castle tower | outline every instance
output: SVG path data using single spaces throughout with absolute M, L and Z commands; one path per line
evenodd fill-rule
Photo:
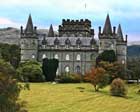
M 20 37 L 21 36 L 20 43 L 21 47 L 20 45 L 21 51 L 21 62 L 23 62 L 27 60 L 37 60 L 38 44 L 37 31 L 37 27 L 33 27 L 33 24 L 31 15 L 29 15 L 28 21 L 26 27 L 24 31 L 22 25 L 21 28 L 21 33 Z
M 106 50 L 114 50 L 116 54 L 116 40 L 115 36 L 116 34 L 116 30 L 115 32 L 116 28 L 114 27 L 113 26 L 113 31 L 112 33 L 112 28 L 110 20 L 109 13 L 106 18 L 105 24 L 103 30 L 103 32 L 101 32 L 101 27 L 99 27 L 99 35 L 98 33 L 99 39 L 99 53 L 100 53 Z
M 117 60 L 122 64 L 126 65 L 127 57 L 127 36 L 126 34 L 126 39 L 124 40 L 122 31 L 120 23 L 117 30 L 117 36 L 116 34 L 117 42 L 117 49 L 116 47 L 117 51 Z
M 51 24 L 49 29 L 48 36 L 49 37 L 54 37 L 54 32 L 52 24 Z
M 66 19 L 68 20 L 63 19 L 62 24 L 63 25 L 59 25 L 59 36 L 62 37 L 89 37 L 94 36 L 94 29 L 91 29 L 91 21 L 87 19 L 83 20 L 84 19 L 78 20 L 74 20 Z

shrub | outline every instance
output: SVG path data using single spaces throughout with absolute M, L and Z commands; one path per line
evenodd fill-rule
M 24 87 L 20 84 L 19 84 L 17 79 L 15 79 L 15 73 L 16 73 L 14 68 L 8 63 L 3 61 L 4 60 L 0 60 L 0 112 L 19 112 L 23 111 L 26 112 L 23 108 L 22 106 L 23 102 L 17 102 L 19 101 L 18 99 L 20 92 L 23 88 Z
M 22 77 L 21 80 L 22 81 L 37 82 L 41 82 L 45 81 L 45 78 L 42 72 L 41 65 L 37 62 L 31 61 L 30 61 L 20 64 L 19 68 L 17 70 L 17 75 L 18 77 Z
M 80 83 L 82 80 L 82 76 L 78 74 L 62 74 L 62 75 L 57 78 L 59 78 L 59 82 L 62 83 Z
M 104 87 L 108 84 L 109 80 L 109 76 L 107 75 L 105 70 L 104 69 L 100 67 L 101 68 L 97 67 L 99 68 L 95 68 L 93 67 L 90 71 L 86 73 L 84 79 L 89 82 L 94 86 L 95 91 L 99 91 L 99 89 Z
M 127 89 L 123 80 L 119 78 L 117 78 L 113 80 L 111 84 L 111 88 L 110 89 L 111 95 L 116 96 L 118 96 L 123 97 L 127 95 Z

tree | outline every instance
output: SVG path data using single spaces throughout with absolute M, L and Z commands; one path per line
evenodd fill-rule
M 111 88 L 110 89 L 111 95 L 115 96 L 119 96 L 123 97 L 126 96 L 127 92 L 127 90 L 125 84 L 123 80 L 119 78 L 117 78 L 113 80 L 111 84 Z
M 108 83 L 109 79 L 108 81 L 108 75 L 107 75 L 105 70 L 104 69 L 100 67 L 96 68 L 92 67 L 90 71 L 85 74 L 85 80 L 90 82 L 94 87 L 95 91 L 99 91 L 99 89 L 105 87 Z
M 135 58 L 135 59 L 128 60 L 128 65 L 127 66 L 129 71 L 131 71 L 130 78 L 128 79 L 133 79 L 137 80 L 137 84 L 139 82 L 140 76 L 140 68 L 139 70 L 140 64 L 140 59 L 139 58 Z
M 17 76 L 23 79 L 20 80 L 24 81 L 35 82 L 41 82 L 45 80 L 45 78 L 42 71 L 40 63 L 39 63 L 35 61 L 26 61 L 28 62 L 21 63 L 17 70 Z
M 96 62 L 97 66 L 99 62 L 102 61 L 106 61 L 111 63 L 112 62 L 113 62 L 117 61 L 117 58 L 115 53 L 114 50 L 106 50 L 104 51 L 100 54 L 99 55 L 97 58 Z
M 43 59 L 42 69 L 46 79 L 46 81 L 54 81 L 56 77 L 56 73 L 59 63 L 60 62 L 56 59 L 50 59 L 44 58 L 46 59 Z
M 0 52 L 1 58 L 8 62 L 10 62 L 11 65 L 15 68 L 17 68 L 20 61 L 20 47 L 16 45 L 14 45 L 4 44 L 0 43 Z
M 117 62 L 110 63 L 110 62 L 101 61 L 98 65 L 100 67 L 104 68 L 109 75 L 110 79 L 110 83 L 111 83 L 113 79 L 118 78 L 124 79 L 124 69 L 123 65 Z
M 0 112 L 18 112 L 23 111 L 23 109 L 21 105 L 22 104 L 17 102 L 18 100 L 18 99 L 20 92 L 23 88 L 23 86 L 22 85 L 18 83 L 18 81 L 15 77 L 15 73 L 16 73 L 14 68 L 8 63 L 2 60 L 0 60 Z M 26 112 L 25 109 L 24 112 Z

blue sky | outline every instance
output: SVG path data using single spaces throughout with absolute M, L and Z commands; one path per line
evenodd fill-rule
M 48 28 L 50 24 L 53 24 L 55 30 L 56 28 L 57 30 L 57 26 L 60 25 L 63 18 L 68 19 L 84 19 L 89 18 L 92 22 L 92 27 L 95 29 L 96 33 L 96 38 L 97 36 L 98 30 L 98 26 L 102 26 L 103 27 L 107 13 L 109 13 L 112 25 L 112 26 L 116 26 L 120 23 L 122 27 L 124 35 L 128 34 L 129 41 L 135 41 L 140 40 L 140 0 L 89 0 L 0 0 L 0 28 L 7 27 L 15 27 L 20 28 L 21 24 L 25 27 L 29 13 L 31 13 L 33 19 L 34 25 L 38 26 L 38 28 Z M 86 7 L 85 9 L 85 5 L 86 3 Z

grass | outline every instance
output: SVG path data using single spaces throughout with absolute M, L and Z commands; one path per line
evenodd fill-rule
M 137 94 L 136 91 L 137 91 L 139 87 L 136 85 L 129 85 L 128 88 L 128 98 L 115 97 L 111 96 L 110 95 L 108 91 L 109 91 L 109 87 L 107 87 L 99 92 L 94 92 L 92 85 L 88 84 L 80 83 L 82 84 L 60 84 L 42 83 L 34 83 L 30 84 L 30 90 L 25 90 L 21 92 L 20 98 L 28 102 L 27 104 L 27 108 L 29 111 L 30 112 L 140 112 L 140 94 Z

